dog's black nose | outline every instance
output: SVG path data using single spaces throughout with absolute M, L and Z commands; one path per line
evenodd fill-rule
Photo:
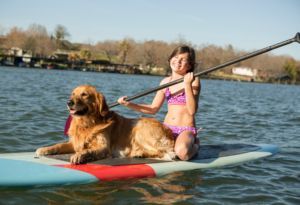
M 67 103 L 68 106 L 70 107 L 74 105 L 74 101 L 72 100 L 68 100 Z

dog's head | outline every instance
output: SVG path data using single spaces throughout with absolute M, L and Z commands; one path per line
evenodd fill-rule
M 105 117 L 109 111 L 109 109 L 104 96 L 99 92 L 97 92 L 96 88 L 92 86 L 88 85 L 82 85 L 77 87 L 73 90 L 69 100 L 67 103 L 69 110 L 71 115 L 76 116 L 94 116 Z

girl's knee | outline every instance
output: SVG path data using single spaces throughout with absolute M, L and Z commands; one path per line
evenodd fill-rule
M 182 132 L 177 138 L 175 145 L 175 152 L 179 159 L 184 161 L 188 160 L 195 154 L 196 150 L 194 149 L 195 139 L 195 138 L 192 133 L 188 132 Z
M 189 160 L 189 149 L 187 147 L 183 146 L 175 146 L 175 152 L 177 156 L 180 160 L 186 161 Z

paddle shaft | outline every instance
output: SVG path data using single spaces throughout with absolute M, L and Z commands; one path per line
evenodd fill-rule
M 300 33 L 298 32 L 295 37 L 270 46 L 264 48 L 250 53 L 245 55 L 229 61 L 214 67 L 209 68 L 209 69 L 194 74 L 195 77 L 198 76 L 204 75 L 228 66 L 245 60 L 259 55 L 270 51 L 289 44 L 295 42 L 296 42 L 300 43 Z M 183 78 L 181 78 L 170 82 L 151 89 L 146 90 L 137 94 L 126 98 L 126 101 L 131 101 L 135 99 L 139 98 L 154 92 L 165 88 L 174 85 L 178 83 L 183 82 Z M 110 108 L 117 106 L 120 103 L 116 102 L 109 105 Z

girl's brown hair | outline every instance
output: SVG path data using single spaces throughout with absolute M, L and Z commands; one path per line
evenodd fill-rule
M 190 72 L 194 72 L 196 62 L 195 64 L 195 53 L 194 49 L 188 46 L 184 45 L 183 45 L 181 46 L 180 46 L 174 49 L 170 56 L 169 55 L 168 61 L 170 64 L 170 60 L 175 56 L 179 54 L 188 53 L 188 60 L 190 67 L 189 73 Z

